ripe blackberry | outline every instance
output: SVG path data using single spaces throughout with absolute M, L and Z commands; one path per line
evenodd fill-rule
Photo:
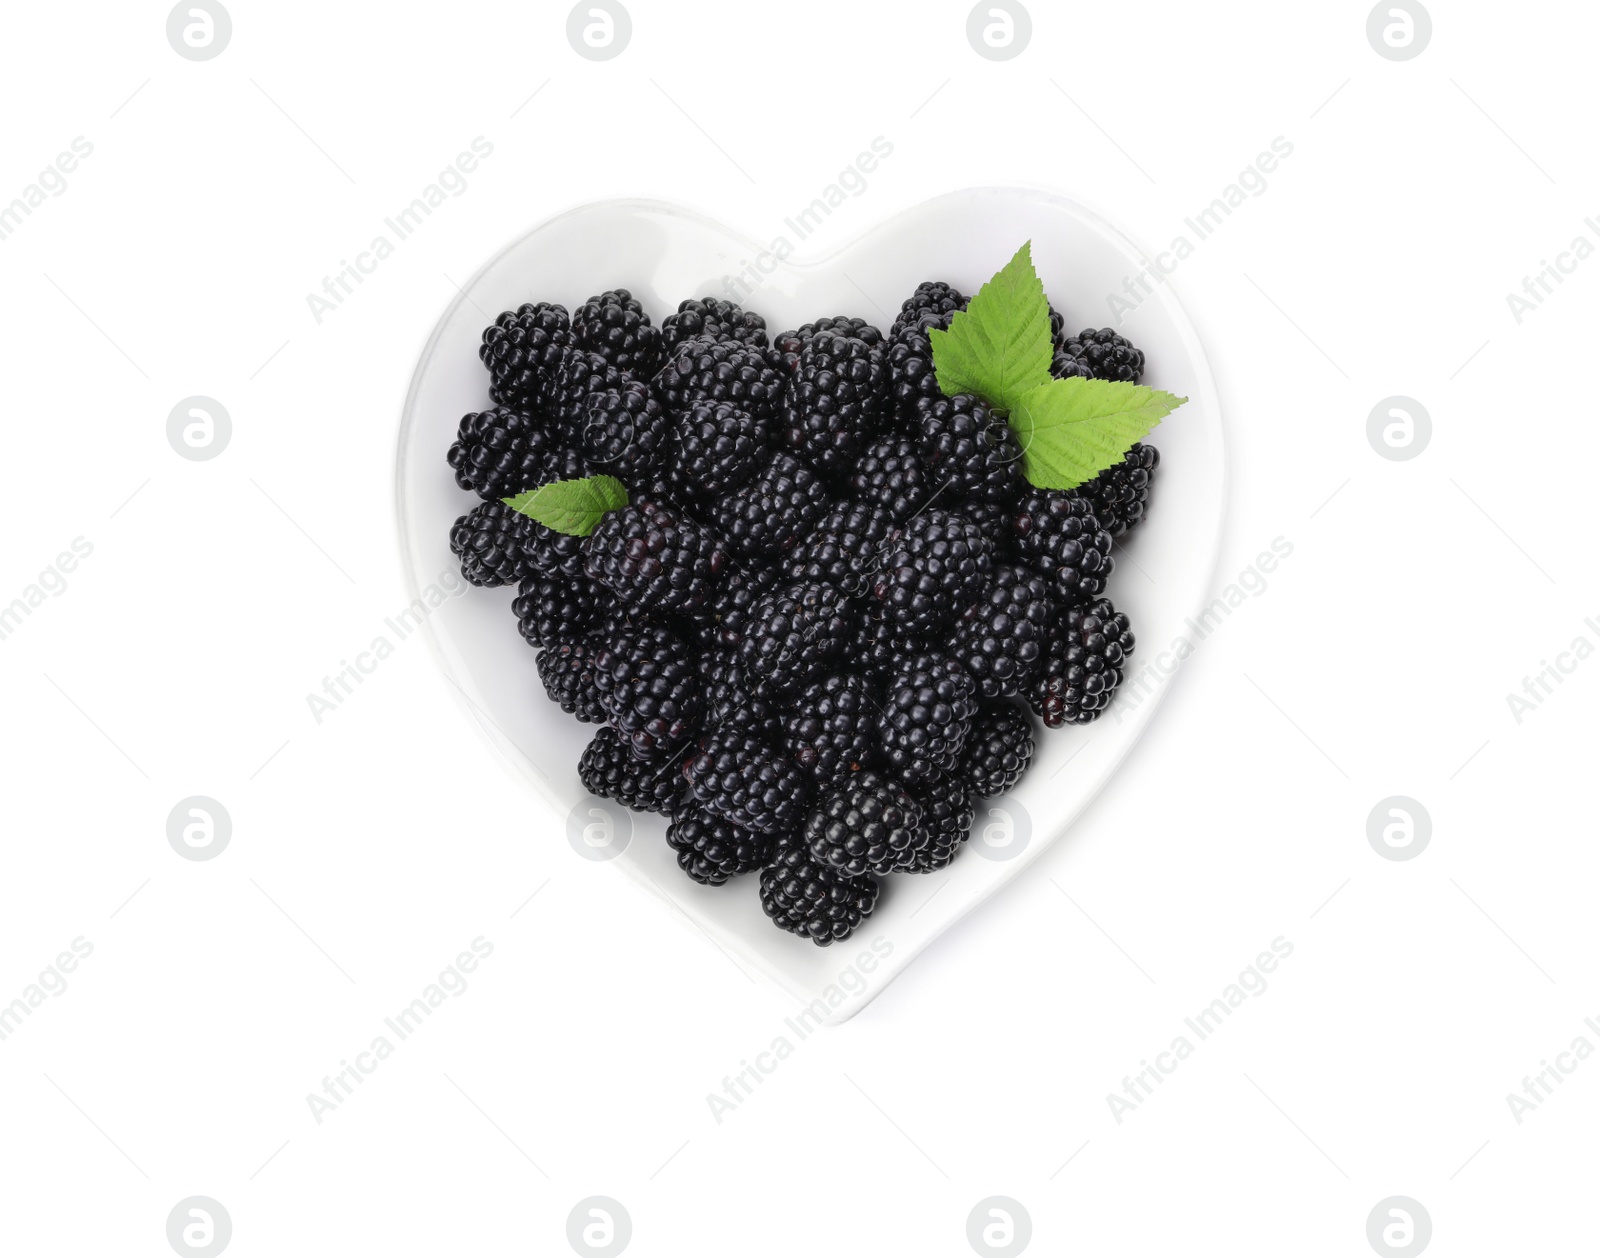
M 1053 728 L 1066 724 L 1086 724 L 1101 715 L 1111 701 L 1123 677 L 1123 668 L 1136 643 L 1125 614 L 1117 613 L 1109 600 L 1102 599 L 1087 606 L 1068 609 L 1061 619 L 1046 652 L 1044 663 L 1028 697 L 1033 710 L 1042 717 L 1046 726 Z
M 714 813 L 761 834 L 796 830 L 804 817 L 811 797 L 810 784 L 800 770 L 753 733 L 734 725 L 722 725 L 704 736 L 682 769 L 694 798 Z
M 1057 348 L 1053 355 L 1050 371 L 1053 378 L 1081 378 L 1090 379 L 1094 378 L 1093 372 L 1087 364 Z
M 472 585 L 493 587 L 520 581 L 530 570 L 530 550 L 535 522 L 499 501 L 485 501 L 456 520 L 450 531 L 450 549 L 460 561 L 464 578 Z
M 517 597 L 511 605 L 523 638 L 535 647 L 582 636 L 610 614 L 612 607 L 611 595 L 586 577 L 573 580 L 531 574 L 521 580 Z
M 935 488 L 924 470 L 918 451 L 918 443 L 907 437 L 890 435 L 882 437 L 868 446 L 852 471 L 849 480 L 850 493 L 858 500 L 884 505 L 898 521 L 907 519 L 927 506 L 935 497 Z
M 804 536 L 784 562 L 784 571 L 790 580 L 827 583 L 851 596 L 861 596 L 869 591 L 889 537 L 895 526 L 895 518 L 887 507 L 868 501 L 846 501 L 834 504 L 813 530 Z
M 578 345 L 600 355 L 619 370 L 644 378 L 653 374 L 659 364 L 661 353 L 661 332 L 626 288 L 603 292 L 592 297 L 572 315 L 572 330 Z
M 881 679 L 902 660 L 928 649 L 927 640 L 923 635 L 909 631 L 897 622 L 884 605 L 868 598 L 861 609 L 857 632 L 845 655 L 852 667 L 873 679 Z
M 778 698 L 767 693 L 741 670 L 730 650 L 702 652 L 698 665 L 704 696 L 705 710 L 704 727 L 710 729 L 730 727 L 746 731 L 771 746 L 778 747 L 782 743 L 783 729 Z
M 705 607 L 716 582 L 728 560 L 720 539 L 676 510 L 643 500 L 607 514 L 588 537 L 584 548 L 585 570 L 590 577 L 607 587 L 625 605 L 643 612 L 693 612 Z
M 736 650 L 736 661 L 747 677 L 755 679 L 771 694 L 786 694 L 827 671 L 842 657 L 853 633 L 854 611 L 845 592 L 831 585 L 810 582 L 777 587 L 752 608 L 743 638 Z
M 616 731 L 608 726 L 601 726 L 580 756 L 578 772 L 581 783 L 590 794 L 612 799 L 631 810 L 653 812 L 671 817 L 683 794 L 683 784 L 672 759 L 652 762 L 641 760 L 632 753 Z
M 949 327 L 951 316 L 926 312 L 901 328 L 888 345 L 887 358 L 890 380 L 890 411 L 901 427 L 914 430 L 919 403 L 943 397 L 934 368 L 930 332 Z
M 526 550 L 528 574 L 571 581 L 588 581 L 584 563 L 585 538 L 575 535 L 558 533 L 530 519 L 532 525 Z
M 684 415 L 695 402 L 728 402 L 750 415 L 763 430 L 777 416 L 784 391 L 784 378 L 769 365 L 766 354 L 757 347 L 735 342 L 699 338 L 679 343 L 666 358 L 652 382 L 669 410 L 675 415 Z
M 882 332 L 864 319 L 847 316 L 828 316 L 773 337 L 773 348 L 775 356 L 783 360 L 790 374 L 794 371 L 806 346 L 824 332 L 852 337 L 871 346 L 882 346 L 886 343 Z
M 594 654 L 595 682 L 610 721 L 637 757 L 648 759 L 683 750 L 698 730 L 703 711 L 701 683 L 693 647 L 671 629 L 656 623 L 616 631 Z
M 673 494 L 683 501 L 698 502 L 723 496 L 750 480 L 769 455 L 768 434 L 747 412 L 729 402 L 694 402 L 673 426 L 666 462 L 666 478 Z
M 1121 462 L 1101 472 L 1092 480 L 1072 492 L 1089 502 L 1098 521 L 1112 538 L 1122 537 L 1144 518 L 1156 470 L 1159 464 L 1159 453 L 1155 447 L 1135 442 Z
M 954 313 L 966 308 L 968 298 L 946 282 L 938 281 L 923 281 L 902 305 L 899 314 L 891 327 L 889 336 L 892 341 L 905 327 L 915 324 L 922 315 L 930 315 L 947 320 Z
M 877 730 L 878 702 L 871 681 L 859 674 L 835 674 L 810 683 L 785 706 L 781 720 L 785 747 L 793 760 L 823 788 L 837 784 L 873 764 L 877 757 Z
M 541 483 L 540 473 L 552 441 L 535 415 L 499 406 L 490 410 L 465 415 L 458 426 L 457 439 L 448 450 L 447 463 L 454 469 L 457 486 L 477 493 L 486 501 L 509 497 Z
M 929 482 L 949 496 L 942 501 L 967 500 L 1007 505 L 1016 502 L 1026 486 L 1022 474 L 1022 450 L 1009 424 L 995 416 L 987 404 L 972 395 L 965 394 L 922 401 L 916 415 L 920 443 L 919 451 Z
M 948 776 L 939 778 L 915 792 L 913 796 L 922 810 L 922 827 L 925 833 L 910 872 L 917 873 L 933 872 L 949 865 L 959 853 L 970 834 L 975 814 L 971 792 L 958 777 Z
M 988 699 L 1019 694 L 1038 672 L 1055 613 L 1046 579 L 1033 570 L 1006 564 L 996 565 L 992 579 L 982 597 L 959 616 L 950 643 L 950 652 L 977 681 L 981 696 Z
M 563 445 L 573 451 L 580 447 L 588 417 L 587 409 L 589 396 L 607 390 L 620 390 L 631 378 L 598 353 L 574 346 L 565 349 L 552 370 L 549 390 L 548 413 Z
M 1145 355 L 1126 339 L 1109 328 L 1091 329 L 1080 331 L 1076 336 L 1064 337 L 1060 340 L 1059 355 L 1083 365 L 1095 379 L 1138 383 L 1145 365 Z
M 490 396 L 496 403 L 531 412 L 545 405 L 556 366 L 564 349 L 575 343 L 567 310 L 563 306 L 542 302 L 520 306 L 517 310 L 504 312 L 483 332 L 478 355 L 491 374 Z
M 903 659 L 892 667 L 886 679 L 879 728 L 890 768 L 907 782 L 921 782 L 955 771 L 977 710 L 976 683 L 958 662 L 941 653 L 931 651 Z
M 1032 490 L 1019 501 L 1012 523 L 1018 562 L 1044 575 L 1051 583 L 1053 596 L 1064 605 L 1077 605 L 1099 597 L 1114 566 L 1110 534 L 1102 528 L 1089 502 L 1074 491 Z
M 897 529 L 886 549 L 886 556 L 873 585 L 872 595 L 887 607 L 892 617 L 903 627 L 917 633 L 927 633 L 951 622 L 959 612 L 981 597 L 992 568 L 992 546 L 976 525 L 965 517 L 934 507 L 911 519 Z
M 812 940 L 819 947 L 847 939 L 874 910 L 879 891 L 878 881 L 870 876 L 854 877 L 842 876 L 813 860 L 802 842 L 779 843 L 773 861 L 761 872 L 760 885 L 762 909 L 779 928 Z
M 681 342 L 702 338 L 719 341 L 736 341 L 764 350 L 769 346 L 764 317 L 754 312 L 746 311 L 736 304 L 713 297 L 681 301 L 676 313 L 664 319 L 661 330 L 664 350 L 670 354 Z
M 1000 795 L 1016 786 L 1024 775 L 1035 750 L 1033 724 L 1025 712 L 1012 704 L 984 704 L 975 719 L 956 776 L 975 796 L 989 798 Z
M 594 656 L 602 640 L 596 636 L 564 640 L 554 640 L 539 651 L 535 660 L 540 679 L 549 698 L 581 722 L 604 724 L 608 718 L 596 682 Z
M 730 495 L 716 501 L 710 508 L 711 521 L 722 532 L 732 553 L 744 558 L 791 551 L 829 508 L 828 487 L 804 461 L 788 453 L 779 452 L 760 470 L 752 481 Z
M 786 442 L 826 475 L 844 476 L 852 469 L 880 423 L 887 398 L 888 374 L 883 348 L 849 336 L 826 331 L 815 336 L 801 352 L 795 376 L 784 399 L 782 417 Z
M 704 651 L 736 647 L 744 636 L 752 608 L 783 579 L 777 568 L 764 564 L 733 566 L 716 587 L 706 608 L 694 618 L 697 636 Z
M 759 869 L 770 860 L 774 845 L 770 836 L 758 835 L 692 802 L 677 810 L 666 831 L 666 844 L 676 852 L 680 869 L 695 882 L 710 886 L 721 886 L 733 877 Z
M 865 770 L 842 785 L 824 792 L 807 820 L 802 838 L 813 861 L 852 877 L 870 873 L 882 876 L 913 866 L 921 843 L 932 836 L 921 829 L 922 811 L 902 785 L 874 771 Z
M 583 460 L 597 471 L 615 476 L 631 487 L 648 480 L 667 454 L 670 430 L 670 419 L 645 382 L 630 379 L 617 388 L 606 388 L 588 395 L 584 404 L 579 450 Z

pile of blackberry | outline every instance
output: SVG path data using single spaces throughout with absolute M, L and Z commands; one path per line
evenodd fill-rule
M 1033 755 L 1036 727 L 1093 722 L 1113 700 L 1135 642 L 1127 619 L 1105 596 L 1114 543 L 1145 519 L 1158 458 L 1155 448 L 1136 444 L 1122 462 L 1072 492 L 1038 489 L 1024 479 L 1015 435 L 979 398 L 942 395 L 934 375 L 929 332 L 946 327 L 968 299 L 945 282 L 926 282 L 906 300 L 887 334 L 860 318 L 832 316 L 771 336 L 762 317 L 720 298 L 687 299 L 659 327 L 627 289 L 603 291 L 574 310 L 544 301 L 502 314 L 481 338 L 492 408 L 464 416 L 447 458 L 458 485 L 483 500 L 453 524 L 449 542 L 469 583 L 517 588 L 513 609 L 549 700 L 598 729 L 577 762 L 583 787 L 627 807 L 668 816 L 667 841 L 686 877 L 710 887 L 756 873 L 762 909 L 777 926 L 823 946 L 848 937 L 875 908 L 885 876 L 939 870 L 961 855 L 980 799 L 1014 789 Z M 630 498 L 584 538 L 555 533 L 501 501 L 549 482 L 604 474 L 622 481 Z M 1110 329 L 1069 334 L 1055 315 L 1053 374 L 1138 382 L 1145 355 Z

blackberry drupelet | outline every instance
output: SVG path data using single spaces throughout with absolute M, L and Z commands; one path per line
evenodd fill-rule
M 971 793 L 965 784 L 953 775 L 938 778 L 912 794 L 922 811 L 922 827 L 925 832 L 909 872 L 918 873 L 933 872 L 950 864 L 960 852 L 972 829 L 975 812 Z
M 1123 668 L 1136 643 L 1125 614 L 1117 613 L 1109 600 L 1101 599 L 1088 606 L 1071 608 L 1061 617 L 1047 651 L 1039 676 L 1029 692 L 1029 703 L 1051 729 L 1066 724 L 1086 724 L 1100 716 L 1111 701 L 1123 677 Z
M 1036 490 L 1028 492 L 1018 504 L 1012 523 L 1018 562 L 1042 574 L 1050 581 L 1053 595 L 1062 604 L 1075 605 L 1091 601 L 1102 593 L 1113 566 L 1110 534 L 1102 528 L 1089 502 L 1074 491 Z
M 691 802 L 678 809 L 666 831 L 667 845 L 676 852 L 680 869 L 695 882 L 710 886 L 721 886 L 733 877 L 757 870 L 770 860 L 774 846 L 771 836 L 758 835 Z
M 1053 623 L 1055 610 L 1046 579 L 1033 570 L 1003 563 L 995 567 L 992 579 L 982 597 L 959 616 L 950 641 L 949 651 L 977 681 L 981 697 L 991 699 L 1019 694 L 1037 673 Z
M 810 582 L 777 587 L 753 607 L 735 657 L 740 670 L 770 694 L 785 695 L 827 671 L 842 658 L 853 634 L 855 615 L 847 594 L 832 585 Z
M 939 281 L 923 281 L 903 304 L 889 332 L 889 339 L 893 339 L 905 328 L 917 322 L 920 317 L 927 315 L 946 320 L 945 327 L 951 315 L 966 308 L 968 298 L 946 282 Z
M 518 582 L 531 571 L 530 549 L 533 544 L 534 521 L 499 501 L 485 501 L 456 520 L 450 531 L 450 549 L 460 561 L 463 576 L 471 585 L 492 587 Z
M 889 767 L 906 782 L 924 782 L 956 769 L 977 711 L 976 683 L 958 662 L 939 652 L 930 651 L 901 660 L 890 669 L 884 686 L 884 706 L 878 722 Z
M 539 650 L 535 660 L 538 673 L 548 697 L 566 712 L 587 723 L 604 724 L 608 718 L 597 687 L 594 660 L 597 649 L 604 639 L 602 634 L 570 640 L 556 640 Z
M 590 577 L 608 588 L 622 604 L 642 612 L 693 613 L 705 607 L 728 559 L 722 542 L 715 535 L 676 510 L 645 500 L 606 514 L 584 543 L 585 570 Z
M 584 404 L 579 450 L 581 457 L 594 471 L 612 475 L 632 487 L 646 482 L 662 463 L 669 447 L 670 423 L 667 413 L 644 382 L 630 379 L 617 388 L 605 388 L 588 395 Z
M 1121 538 L 1145 517 L 1156 470 L 1159 465 L 1159 453 L 1155 447 L 1135 442 L 1121 462 L 1101 472 L 1092 480 L 1078 487 L 1073 493 L 1089 502 L 1101 525 L 1112 538 Z
M 1093 379 L 1138 383 L 1145 365 L 1145 355 L 1124 338 L 1108 327 L 1097 330 L 1091 328 L 1061 339 L 1058 354 L 1087 368 Z
M 612 799 L 627 808 L 671 816 L 683 795 L 683 784 L 672 759 L 653 762 L 641 760 L 634 755 L 614 729 L 604 725 L 595 734 L 580 757 L 578 771 L 581 784 L 591 794 Z
M 536 410 L 545 404 L 558 362 L 564 349 L 576 343 L 567 311 L 563 306 L 545 302 L 524 304 L 514 311 L 505 311 L 483 332 L 478 356 L 491 374 L 490 396 L 496 403 L 523 410 Z
M 992 570 L 992 546 L 981 530 L 966 517 L 935 507 L 917 515 L 898 528 L 888 543 L 883 564 L 874 580 L 872 594 L 901 626 L 915 633 L 927 634 L 946 625 L 981 596 Z
M 501 499 L 541 484 L 541 473 L 552 442 L 537 415 L 497 406 L 490 410 L 464 415 L 458 427 L 457 438 L 447 452 L 447 462 L 454 471 L 457 486 L 477 493 L 486 502 Z
M 890 435 L 880 438 L 868 446 L 849 476 L 850 492 L 856 500 L 884 505 L 897 520 L 905 520 L 920 511 L 935 498 L 935 486 L 924 469 L 918 450 L 918 443 L 909 437 Z
M 521 579 L 517 596 L 512 605 L 521 635 L 531 645 L 537 647 L 582 636 L 612 613 L 612 599 L 609 593 L 589 579 L 581 577 L 575 580 L 531 574 Z
M 887 400 L 888 376 L 884 349 L 853 337 L 825 331 L 816 335 L 802 350 L 793 380 L 783 401 L 782 418 L 784 436 L 789 446 L 828 476 L 842 477 L 849 473 L 880 424 Z
M 779 927 L 824 947 L 848 938 L 874 909 L 880 890 L 878 882 L 870 876 L 854 877 L 842 876 L 813 860 L 804 844 L 797 842 L 779 843 L 773 860 L 761 873 L 760 888 L 763 912 Z
M 824 788 L 838 784 L 875 763 L 878 758 L 877 722 L 879 706 L 871 681 L 856 673 L 838 673 L 810 683 L 786 705 L 781 718 L 784 744 L 794 762 Z
M 605 291 L 591 298 L 572 314 L 572 328 L 575 339 L 582 348 L 600 355 L 619 370 L 646 379 L 657 369 L 661 355 L 661 333 L 627 289 Z
M 774 455 L 749 484 L 712 504 L 709 512 L 712 523 L 720 530 L 733 554 L 746 559 L 792 550 L 829 509 L 828 487 L 806 462 L 785 451 Z
M 983 704 L 974 720 L 956 777 L 974 796 L 992 798 L 1014 788 L 1021 780 L 1032 758 L 1035 747 L 1033 725 L 1027 713 L 1012 704 Z
M 683 774 L 695 799 L 716 814 L 761 834 L 795 830 L 802 822 L 810 801 L 811 785 L 801 771 L 759 737 L 736 725 L 723 725 L 701 738 L 698 750 L 684 763 Z
M 588 398 L 606 389 L 620 389 L 632 378 L 597 353 L 573 346 L 566 348 L 552 371 L 547 411 L 562 444 L 572 451 L 580 447 L 587 418 Z
M 652 381 L 667 408 L 676 416 L 684 415 L 695 402 L 728 402 L 746 412 L 759 427 L 765 440 L 767 428 L 778 415 L 784 392 L 785 378 L 769 365 L 766 353 L 757 347 L 734 342 L 699 338 L 682 342 L 671 351 Z
M 702 502 L 706 499 L 722 497 L 749 481 L 769 456 L 768 433 L 747 412 L 730 402 L 693 402 L 673 426 L 666 460 L 665 477 L 673 495 L 686 502 Z
M 681 302 L 676 313 L 664 319 L 661 330 L 664 350 L 669 354 L 682 342 L 703 338 L 718 341 L 735 341 L 763 350 L 768 348 L 768 336 L 764 318 L 760 315 L 743 309 L 734 303 L 710 296 Z
M 902 785 L 872 770 L 864 770 L 840 786 L 825 791 L 808 818 L 802 836 L 812 860 L 852 877 L 870 873 L 883 876 L 911 867 L 922 844 L 933 836 L 921 829 L 922 811 Z
M 1009 424 L 995 416 L 987 404 L 970 394 L 921 401 L 916 412 L 920 455 L 929 482 L 939 489 L 947 504 L 953 499 L 1007 505 L 1016 502 L 1027 486 L 1022 474 L 1022 450 Z
M 868 593 L 883 555 L 886 543 L 896 524 L 895 518 L 887 507 L 868 501 L 843 501 L 835 504 L 810 532 L 804 536 L 784 562 L 784 572 L 791 580 L 817 582 L 831 585 L 854 597 Z
M 658 623 L 615 629 L 594 655 L 595 683 L 611 723 L 637 757 L 650 759 L 686 750 L 690 740 L 698 731 L 703 711 L 701 680 L 693 647 L 670 628 Z

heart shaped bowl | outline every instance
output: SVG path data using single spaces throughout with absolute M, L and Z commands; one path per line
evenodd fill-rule
M 478 501 L 455 485 L 444 457 L 462 414 L 488 407 L 487 374 L 476 355 L 483 329 L 498 313 L 528 301 L 558 301 L 571 309 L 602 288 L 628 287 L 658 324 L 688 296 L 724 295 L 762 314 L 773 334 L 827 314 L 857 314 L 887 330 L 903 299 L 924 279 L 938 277 L 972 293 L 1028 239 L 1047 292 L 1072 328 L 1106 323 L 1107 297 L 1143 270 L 1144 253 L 1101 218 L 1068 200 L 1036 190 L 981 188 L 944 195 L 902 212 L 828 255 L 806 258 L 797 223 L 786 223 L 781 241 L 760 243 L 695 212 L 659 202 L 628 200 L 587 204 L 544 223 L 494 257 L 450 304 L 426 345 L 405 403 L 397 460 L 397 501 L 404 568 L 411 595 L 432 609 L 422 624 L 437 659 L 482 735 L 514 775 L 557 811 L 551 831 L 529 836 L 615 865 L 674 908 L 743 968 L 770 976 L 810 1008 L 805 1018 L 839 1023 L 860 1010 L 929 944 L 1053 845 L 1127 757 L 1164 697 L 1211 581 L 1223 519 L 1225 478 L 1223 431 L 1215 385 L 1199 338 L 1169 285 L 1155 285 L 1121 329 L 1148 354 L 1146 382 L 1191 399 L 1151 436 L 1162 456 L 1150 516 L 1122 545 L 1107 595 L 1129 615 L 1138 643 L 1126 681 L 1107 715 L 1089 726 L 1042 732 L 1033 766 L 1014 794 L 980 803 L 969 850 L 943 872 L 887 878 L 874 915 L 847 942 L 824 949 L 773 927 L 761 912 L 756 874 L 708 889 L 683 876 L 664 840 L 665 820 L 588 797 L 575 773 L 579 753 L 592 732 L 547 700 L 510 609 L 514 589 L 468 589 L 462 597 L 438 597 L 456 567 L 447 543 L 451 523 Z

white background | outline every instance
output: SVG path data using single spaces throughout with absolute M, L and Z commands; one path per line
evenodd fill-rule
M 636 1254 L 967 1254 L 967 1212 L 991 1194 L 1024 1204 L 1037 1253 L 1365 1254 L 1368 1211 L 1396 1193 L 1425 1205 L 1438 1254 L 1564 1251 L 1591 1233 L 1600 1065 L 1584 1061 L 1519 1125 L 1505 1098 L 1600 1019 L 1590 772 L 1597 662 L 1584 662 L 1519 724 L 1506 700 L 1600 615 L 1591 548 L 1597 261 L 1586 262 L 1519 326 L 1505 299 L 1600 213 L 1589 66 L 1600 20 L 1590 6 L 1433 4 L 1433 42 L 1414 61 L 1386 61 L 1367 43 L 1365 5 L 1035 4 L 1031 46 L 1004 64 L 973 53 L 963 3 L 632 4 L 632 44 L 605 64 L 581 59 L 566 42 L 564 4 L 465 4 L 441 10 L 237 1 L 230 46 L 206 63 L 173 52 L 162 5 L 11 6 L 0 60 L 0 204 L 17 195 L 79 135 L 94 151 L 0 246 L 6 408 L 0 603 L 10 602 L 80 536 L 94 551 L 0 646 L 6 773 L 0 1003 L 11 1001 L 80 935 L 94 952 L 0 1047 L 6 1252 L 163 1255 L 172 1205 L 198 1193 L 225 1204 L 236 1254 L 564 1253 L 568 1210 L 594 1193 L 626 1205 Z M 305 702 L 403 606 L 391 485 L 398 412 L 422 342 L 459 283 L 505 243 L 556 211 L 600 196 L 657 195 L 771 236 L 880 134 L 894 153 L 810 243 L 823 251 L 937 191 L 1019 181 L 1061 190 L 1160 248 L 1279 135 L 1295 152 L 1173 277 L 1213 356 L 1230 435 L 1231 504 L 1218 590 L 1280 536 L 1294 553 L 1192 658 L 1142 745 L 1064 843 L 930 950 L 853 1023 L 800 1041 L 783 1021 L 796 1011 L 605 866 L 577 859 L 554 818 L 498 768 L 423 646 L 407 643 L 321 725 Z M 305 300 L 478 135 L 495 146 L 470 183 L 319 325 Z M 319 1125 L 305 1101 L 479 935 L 494 951 L 447 1004 Z M 1294 952 L 1243 1007 L 1119 1124 L 1106 1101 L 1279 935 Z M 212 462 L 179 459 L 164 434 L 173 403 L 203 393 L 227 406 L 233 440 Z M 172 805 L 200 793 L 227 806 L 233 840 L 214 861 L 183 861 L 165 838 Z M 1433 440 L 1414 461 L 1383 460 L 1366 441 L 1368 411 L 1398 393 L 1428 408 Z M 1385 861 L 1367 842 L 1368 811 L 1396 793 L 1426 806 L 1433 840 L 1413 861 Z M 706 1097 L 782 1035 L 795 1049 L 719 1124 Z M 1052 290 L 1071 323 L 1107 323 L 1102 294 Z

